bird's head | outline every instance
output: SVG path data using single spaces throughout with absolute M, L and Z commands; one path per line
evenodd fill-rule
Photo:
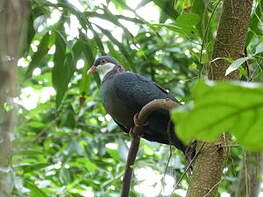
M 98 72 L 100 74 L 105 74 L 112 70 L 115 67 L 120 67 L 120 65 L 118 61 L 111 57 L 107 56 L 103 56 L 98 58 L 97 58 L 94 63 L 88 71 L 87 73 Z

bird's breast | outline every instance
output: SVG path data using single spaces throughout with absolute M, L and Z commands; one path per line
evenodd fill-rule
M 135 111 L 128 106 L 127 105 L 124 101 L 119 98 L 116 92 L 116 88 L 114 87 L 113 80 L 107 80 L 107 83 L 103 83 L 100 90 L 100 94 L 101 96 L 102 102 L 107 113 L 109 113 L 112 117 L 114 119 L 126 127 L 129 128 L 133 127 L 134 123 L 133 122 L 133 118 L 134 114 L 138 111 Z

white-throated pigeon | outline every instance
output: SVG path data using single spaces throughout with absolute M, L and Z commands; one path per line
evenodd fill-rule
M 131 72 L 125 72 L 118 61 L 111 57 L 107 56 L 103 56 L 96 59 L 94 64 L 88 71 L 88 73 L 97 71 L 103 79 L 100 91 L 103 104 L 106 110 L 121 129 L 128 133 L 134 126 L 134 115 L 141 110 L 144 105 L 155 99 L 163 99 L 167 98 L 179 103 L 173 96 L 157 84 L 141 75 Z M 186 147 L 176 136 L 173 130 L 173 124 L 168 132 L 167 128 L 170 120 L 169 112 L 164 110 L 159 110 L 152 113 L 149 118 L 147 124 L 143 128 L 143 136 L 142 137 L 148 140 L 166 144 L 170 144 L 175 146 L 185 153 Z

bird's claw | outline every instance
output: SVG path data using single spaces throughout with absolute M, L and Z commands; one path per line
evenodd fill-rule
M 139 113 L 138 111 L 134 116 L 134 118 L 133 116 L 135 126 L 144 127 L 142 126 L 147 126 L 148 124 L 148 122 L 141 122 L 138 117 Z
M 130 128 L 129 133 L 130 136 L 135 137 L 143 137 L 143 133 L 139 132 L 135 132 L 134 129 L 135 128 Z

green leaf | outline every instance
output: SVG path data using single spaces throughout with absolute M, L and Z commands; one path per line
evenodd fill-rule
M 89 68 L 94 62 L 96 54 L 96 49 L 93 47 L 91 46 L 94 46 L 94 42 L 93 40 L 89 40 L 82 36 L 82 41 L 81 39 L 83 53 L 85 57 L 85 61 L 87 64 L 82 71 L 82 77 L 79 85 L 80 91 L 82 94 L 86 94 L 88 87 L 90 83 L 90 75 L 87 74 L 87 71 Z M 99 88 L 100 84 L 100 77 L 99 79 L 98 73 L 94 73 L 93 76 Z
M 111 149 L 107 149 L 107 151 L 111 156 L 111 157 L 115 159 L 113 160 L 120 161 L 120 155 L 118 151 L 119 150 Z
M 47 195 L 39 188 L 33 183 L 28 181 L 25 181 L 24 185 L 29 189 L 30 189 L 31 193 L 31 197 L 48 197 L 48 195 Z
M 255 7 L 254 7 L 252 15 L 250 20 L 249 29 L 246 41 L 246 46 L 250 43 L 253 38 L 258 37 L 263 35 L 262 30 L 260 28 L 260 24 L 263 22 L 261 22 L 263 6 L 263 1 L 260 1 L 257 5 L 255 2 Z
M 122 65 L 125 69 L 130 70 L 134 72 L 136 71 L 136 69 L 134 65 L 132 64 L 133 60 L 133 57 L 131 56 L 132 50 L 128 48 L 117 40 L 114 36 L 112 36 L 111 32 L 98 26 L 98 27 L 112 42 L 113 43 L 118 46 L 119 50 L 122 52 L 123 56 L 127 59 L 128 67 L 125 66 L 127 65 Z
M 152 24 L 153 27 L 164 27 L 169 29 L 173 31 L 180 31 L 181 29 L 182 28 L 173 24 L 164 24 L 160 23 L 162 24 Z
M 86 158 L 85 165 L 85 166 L 88 171 L 93 172 L 97 169 L 97 166 L 89 160 L 87 159 Z
M 81 40 L 78 40 L 73 44 L 72 49 L 72 53 L 74 61 L 75 64 L 79 59 L 82 53 L 82 45 Z
M 171 17 L 171 18 L 176 19 L 176 18 L 179 14 L 176 9 L 174 9 L 173 5 L 173 1 L 167 0 L 153 0 L 153 1 L 157 6 L 161 8 L 161 12 L 162 11 Z
M 27 30 L 27 35 L 26 44 L 25 42 L 24 50 L 22 50 L 26 53 L 28 53 L 28 52 L 30 48 L 30 44 L 31 44 L 36 32 L 33 25 L 34 21 L 32 14 L 32 11 L 28 19 Z
M 69 128 L 74 128 L 74 127 L 76 124 L 75 120 L 75 116 L 76 116 L 73 108 L 72 105 L 68 105 L 67 108 L 66 112 L 63 114 L 65 117 L 61 124 L 62 125 Z
M 236 70 L 245 62 L 252 57 L 243 57 L 241 58 L 240 58 L 231 63 L 229 67 L 227 69 L 225 73 L 225 77 L 226 76 L 232 72 Z
M 27 164 L 24 164 L 19 167 L 22 167 L 25 172 L 30 172 L 44 168 L 50 165 L 51 164 L 45 163 L 36 163 L 32 164 L 31 163 Z
M 75 66 L 73 60 L 73 56 L 71 53 L 65 54 L 66 52 L 66 43 L 64 39 L 60 33 L 56 32 L 56 40 L 55 42 L 56 46 L 56 50 L 54 56 L 54 67 L 52 71 L 52 81 L 53 85 L 56 90 L 56 107 L 58 108 L 60 105 L 66 91 L 68 87 L 68 84 L 74 72 L 75 68 Z
M 193 139 L 197 139 L 209 141 L 214 141 L 222 133 L 227 131 L 234 135 L 241 144 L 248 149 L 257 150 L 263 150 L 263 143 L 262 145 L 263 138 L 262 128 L 263 116 L 263 85 L 258 83 L 241 83 L 219 82 L 216 84 L 207 83 L 200 81 L 193 87 L 192 91 L 193 101 L 178 108 L 172 112 L 172 118 L 176 125 L 176 131 L 178 135 L 184 142 L 188 143 Z
M 88 159 L 86 158 L 79 158 L 75 161 L 77 162 L 71 162 L 70 165 L 73 166 L 79 166 L 80 164 L 84 166 L 89 172 L 93 172 L 97 170 L 97 166 Z
M 262 23 L 261 19 L 263 6 L 263 1 L 260 1 L 254 9 L 254 11 L 251 18 L 249 26 L 253 32 L 254 32 L 258 35 L 262 35 L 262 31 L 259 27 L 261 26 L 258 24 Z
M 71 175 L 68 169 L 64 168 L 61 168 L 59 172 L 59 177 L 61 182 L 67 185 L 68 184 L 71 182 Z
M 38 50 L 34 53 L 32 57 L 32 61 L 31 61 L 27 70 L 26 75 L 25 73 L 26 78 L 29 78 L 32 74 L 33 70 L 39 65 L 41 61 L 47 53 L 49 49 L 49 42 L 50 36 L 48 32 L 43 36 L 43 37 L 38 47 Z
M 197 25 L 200 21 L 200 16 L 197 14 L 191 13 L 189 14 L 182 14 L 179 16 L 177 18 L 175 22 L 177 25 L 184 26 L 188 26 L 188 27 Z
M 151 2 L 151 0 L 143 0 L 136 6 L 135 10 L 140 8 Z
M 199 15 L 192 13 L 190 14 L 183 14 L 177 17 L 175 23 L 169 24 L 155 24 L 151 25 L 154 26 L 165 27 L 171 30 L 179 33 L 185 35 L 192 36 L 196 31 L 196 30 L 195 26 L 199 23 L 200 19 Z
M 256 47 L 256 51 L 255 54 L 262 53 L 263 51 L 263 42 L 259 43 L 260 44 Z

